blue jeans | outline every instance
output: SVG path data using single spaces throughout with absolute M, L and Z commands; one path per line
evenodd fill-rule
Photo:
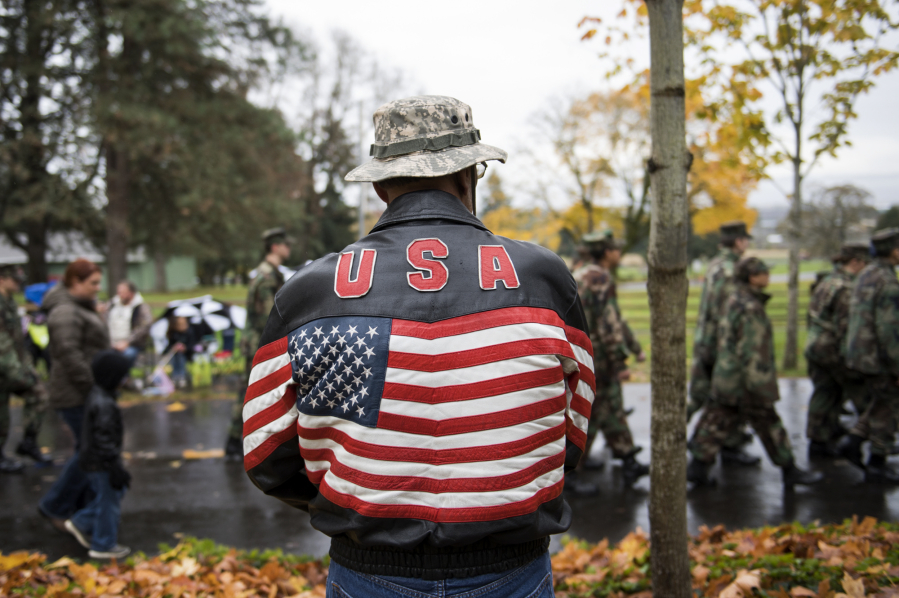
M 329 566 L 326 594 L 327 598 L 430 598 L 434 597 L 473 598 L 554 598 L 550 556 L 546 553 L 530 563 L 514 570 L 461 579 L 449 579 L 437 581 L 428 581 L 417 578 L 378 576 L 359 573 L 341 566 L 332 560 Z
M 108 471 L 93 471 L 84 473 L 94 494 L 93 500 L 85 507 L 74 514 L 71 518 L 72 523 L 82 532 L 91 537 L 91 550 L 104 552 L 110 550 L 116 545 L 120 518 L 120 502 L 125 493 L 124 489 L 118 490 L 111 488 Z
M 84 410 L 84 406 L 79 406 L 57 410 L 60 415 L 72 431 L 75 438 L 75 453 L 65 464 L 59 477 L 50 489 L 39 502 L 39 509 L 50 518 L 65 519 L 75 512 L 84 501 L 85 494 L 90 491 L 90 485 L 87 478 L 78 465 L 78 452 L 80 444 Z
M 182 352 L 177 352 L 173 354 L 171 361 L 172 369 L 172 379 L 186 379 L 187 373 L 186 367 L 187 363 L 186 355 Z

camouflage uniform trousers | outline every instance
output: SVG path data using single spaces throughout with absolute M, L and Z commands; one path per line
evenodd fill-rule
M 24 402 L 22 413 L 24 431 L 26 436 L 36 436 L 42 424 L 47 405 L 47 397 L 43 387 L 39 385 L 36 389 L 19 394 Z M 10 418 L 10 405 L 11 393 L 0 390 L 0 452 L 4 446 L 9 436 Z
M 689 444 L 690 451 L 696 459 L 707 463 L 714 461 L 720 449 L 729 436 L 731 430 L 737 429 L 746 423 L 751 425 L 763 444 L 768 455 L 776 465 L 783 467 L 793 462 L 793 454 L 787 433 L 773 405 L 768 405 L 746 402 L 736 405 L 725 405 L 712 398 L 707 404 L 699 421 Z
M 711 387 L 712 367 L 708 366 L 700 359 L 694 359 L 691 369 L 690 379 L 689 396 L 687 407 L 687 422 L 710 401 L 711 393 Z M 727 436 L 722 446 L 732 450 L 739 450 L 746 444 L 752 440 L 744 430 L 744 426 L 740 424 L 727 431 Z
M 621 383 L 614 375 L 603 381 L 603 376 L 598 374 L 596 394 L 591 411 L 591 415 L 588 425 L 586 450 L 585 455 L 589 453 L 598 431 L 601 431 L 607 444 L 612 451 L 614 458 L 621 459 L 634 452 L 634 443 L 624 410 Z
M 865 413 L 868 403 L 868 396 L 863 379 L 852 375 L 848 370 L 839 366 L 825 366 L 809 360 L 808 365 L 808 373 L 814 385 L 814 390 L 809 403 L 806 434 L 809 440 L 816 442 L 827 443 L 834 441 L 846 432 L 840 422 L 844 402 L 849 399 L 859 414 Z
M 899 384 L 893 376 L 865 376 L 865 385 L 870 401 L 867 407 L 851 430 L 852 434 L 862 437 L 871 441 L 871 455 L 888 455 L 892 446 L 899 419 Z
M 232 408 L 232 415 L 231 424 L 229 428 L 229 438 L 243 440 L 243 414 L 242 414 L 252 366 L 252 359 L 246 359 L 245 373 L 237 392 L 237 396 L 234 404 Z

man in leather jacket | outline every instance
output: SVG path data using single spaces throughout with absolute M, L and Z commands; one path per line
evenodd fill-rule
M 575 468 L 583 452 L 594 389 L 592 350 L 576 284 L 560 258 L 542 247 L 493 235 L 474 215 L 476 182 L 487 160 L 506 160 L 505 151 L 482 144 L 468 105 L 447 96 L 421 96 L 390 102 L 375 111 L 374 159 L 346 175 L 348 181 L 370 181 L 388 207 L 370 234 L 342 251 L 306 265 L 279 292 L 255 356 L 243 413 L 245 469 L 262 491 L 310 514 L 312 526 L 331 537 L 328 595 L 405 596 L 415 592 L 478 593 L 482 597 L 552 596 L 552 577 L 547 550 L 549 536 L 568 529 L 572 513 L 563 496 L 564 472 Z

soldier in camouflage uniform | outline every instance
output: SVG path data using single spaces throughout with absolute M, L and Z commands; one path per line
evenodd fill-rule
M 841 351 L 848 326 L 850 302 L 854 280 L 858 274 L 870 261 L 869 245 L 864 244 L 847 244 L 842 247 L 839 255 L 834 258 L 835 269 L 814 286 L 808 310 L 808 337 L 805 352 L 809 375 L 815 387 L 808 406 L 807 435 L 810 441 L 809 456 L 830 457 L 838 455 L 833 444 L 847 432 L 839 422 L 845 400 L 851 400 L 857 411 L 862 414 L 866 406 L 866 395 L 863 381 L 860 376 L 847 368 Z
M 49 460 L 41 452 L 36 440 L 46 406 L 46 393 L 33 367 L 30 355 L 25 348 L 22 327 L 13 295 L 21 290 L 22 281 L 18 268 L 11 266 L 0 267 L 0 473 L 20 473 L 23 468 L 21 463 L 5 457 L 2 450 L 8 437 L 10 421 L 9 406 L 11 394 L 16 394 L 24 400 L 23 418 L 24 435 L 16 450 L 17 454 L 30 457 L 41 464 Z
M 270 313 L 274 305 L 274 297 L 284 284 L 285 280 L 278 267 L 290 257 L 292 238 L 288 236 L 284 228 L 280 228 L 265 230 L 262 236 L 265 246 L 265 257 L 256 269 L 256 275 L 249 284 L 246 303 L 247 317 L 241 340 L 241 350 L 245 360 L 245 375 L 232 414 L 232 421 L 225 450 L 226 458 L 234 461 L 243 460 L 243 427 L 242 410 L 253 359 Z
M 716 481 L 707 475 L 730 430 L 746 423 L 752 425 L 772 461 L 782 468 L 784 486 L 817 483 L 822 477 L 819 473 L 807 472 L 796 467 L 787 433 L 773 405 L 779 399 L 772 328 L 764 307 L 771 296 L 763 292 L 769 281 L 768 267 L 757 258 L 750 257 L 739 261 L 734 270 L 734 289 L 728 298 L 717 331 L 717 355 L 712 376 L 711 393 L 689 445 L 693 458 L 688 466 L 687 479 L 697 485 L 713 485 Z
M 899 473 L 887 466 L 886 459 L 892 445 L 899 415 L 899 281 L 896 277 L 895 267 L 899 262 L 899 228 L 880 230 L 872 238 L 876 259 L 858 275 L 851 297 L 849 322 L 845 340 L 844 353 L 847 367 L 863 375 L 870 403 L 848 435 L 839 444 L 840 453 L 856 465 L 865 469 L 865 482 L 899 484 Z M 866 439 L 871 441 L 870 456 L 866 465 L 862 460 L 861 446 Z
M 748 247 L 751 237 L 744 222 L 734 221 L 720 225 L 719 231 L 721 240 L 719 252 L 710 262 L 705 275 L 694 337 L 693 359 L 687 415 L 687 422 L 707 403 L 711 390 L 711 379 L 717 352 L 717 328 L 719 320 L 724 314 L 724 306 L 733 291 L 733 269 Z M 721 451 L 722 462 L 748 466 L 758 465 L 760 458 L 747 453 L 743 447 L 752 440 L 742 425 L 729 431 Z
M 649 472 L 648 466 L 637 461 L 635 456 L 642 448 L 634 446 L 623 405 L 621 382 L 627 380 L 630 374 L 626 363 L 628 356 L 628 346 L 625 335 L 627 325 L 618 308 L 616 286 L 612 272 L 620 260 L 622 247 L 613 239 L 606 234 L 592 234 L 584 237 L 583 241 L 590 253 L 591 263 L 578 271 L 576 275 L 581 300 L 591 332 L 597 386 L 588 429 L 585 455 L 589 455 L 590 449 L 598 431 L 602 432 L 615 458 L 621 459 L 625 481 L 629 484 Z M 591 486 L 576 478 L 566 480 L 566 487 L 587 494 L 592 490 Z M 642 359 L 642 348 L 631 346 L 638 349 Z M 585 458 L 582 467 L 589 467 Z

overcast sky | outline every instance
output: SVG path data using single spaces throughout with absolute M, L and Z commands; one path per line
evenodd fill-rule
M 406 0 L 325 2 L 305 0 L 266 0 L 273 13 L 325 45 L 332 29 L 344 29 L 385 66 L 402 70 L 418 92 L 453 96 L 471 105 L 483 142 L 511 151 L 506 173 L 516 176 L 512 167 L 516 149 L 528 143 L 529 121 L 552 98 L 604 88 L 604 65 L 598 57 L 600 46 L 597 42 L 581 42 L 578 23 L 584 15 L 599 15 L 613 21 L 617 2 L 606 0 L 550 2 L 543 0 L 457 0 L 449 4 Z M 899 73 L 878 79 L 877 87 L 857 103 L 858 120 L 849 125 L 853 147 L 843 150 L 837 159 L 824 159 L 810 178 L 810 186 L 853 183 L 871 191 L 879 208 L 899 202 L 896 192 L 899 187 L 899 119 L 896 115 L 899 92 Z M 775 184 L 764 182 L 749 200 L 756 207 L 782 205 L 784 197 Z M 789 188 L 791 178 L 786 167 L 772 168 L 771 175 L 782 188 Z M 636 50 L 643 60 L 649 52 L 641 42 Z

